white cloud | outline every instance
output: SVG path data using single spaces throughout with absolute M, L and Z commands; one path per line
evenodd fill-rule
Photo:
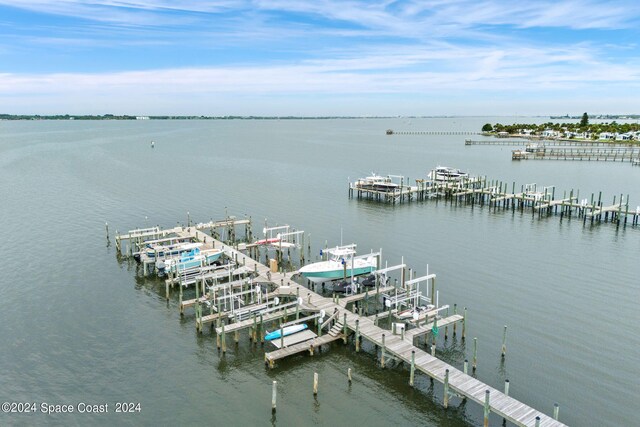
M 70 50 L 106 48 L 123 52 L 128 45 L 148 45 L 160 49 L 167 46 L 166 62 L 154 57 L 159 69 L 127 71 L 127 62 L 116 63 L 120 72 L 90 72 L 36 73 L 6 72 L 0 76 L 0 99 L 34 105 L 48 105 L 56 98 L 60 110 L 70 111 L 70 107 L 95 103 L 108 106 L 187 105 L 190 100 L 203 108 L 223 98 L 227 101 L 266 99 L 298 99 L 310 106 L 314 100 L 348 96 L 367 102 L 387 95 L 407 100 L 413 97 L 467 99 L 485 96 L 495 98 L 517 93 L 520 101 L 535 104 L 537 98 L 575 97 L 593 93 L 610 100 L 639 95 L 640 77 L 636 45 L 616 43 L 615 36 L 602 41 L 579 37 L 583 34 L 609 34 L 609 30 L 637 26 L 640 9 L 628 1 L 602 2 L 583 0 L 528 2 L 472 0 L 384 2 L 318 0 L 314 1 L 272 0 L 237 1 L 97 0 L 90 2 L 75 0 L 0 0 L 0 4 L 39 12 L 85 19 L 85 23 L 56 28 L 35 27 L 39 33 L 9 31 L 0 54 L 7 56 L 20 39 L 26 47 L 46 46 L 68 56 Z M 198 52 L 225 51 L 213 61 L 178 67 L 171 54 L 186 44 Z M 578 42 L 536 40 L 531 29 L 561 27 Z M 262 54 L 255 57 L 245 55 L 245 48 Z

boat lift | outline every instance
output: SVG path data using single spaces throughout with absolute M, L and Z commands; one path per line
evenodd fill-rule
M 435 316 L 439 311 L 447 309 L 448 306 L 439 307 L 439 291 L 435 291 L 435 297 L 429 294 L 429 289 L 427 286 L 426 297 L 419 288 L 420 283 L 431 281 L 433 287 L 436 274 L 427 274 L 427 275 L 411 279 L 404 282 L 404 289 L 400 289 L 396 288 L 393 294 L 389 293 L 383 295 L 385 298 L 385 306 L 390 310 L 395 310 L 397 315 L 398 311 L 401 307 L 416 308 L 424 304 L 428 307 L 431 306 L 434 307 L 426 312 L 426 316 Z M 413 320 L 417 320 L 415 317 Z
M 551 200 L 553 194 L 555 189 L 555 185 L 542 187 L 539 191 L 536 183 L 532 183 L 530 184 L 525 184 L 523 192 L 526 197 L 530 197 L 534 199 L 534 201 Z
M 216 311 L 222 311 L 229 312 L 233 315 L 246 304 L 250 305 L 257 304 L 262 304 L 262 291 L 259 285 L 253 286 L 252 279 L 242 279 L 222 284 L 218 284 L 208 287 L 209 293 L 209 297 L 205 304 Z M 234 292 L 234 288 L 240 288 L 240 291 Z M 247 290 L 241 290 L 247 285 Z M 218 294 L 222 290 L 222 295 Z M 245 302 L 246 298 L 250 301 Z

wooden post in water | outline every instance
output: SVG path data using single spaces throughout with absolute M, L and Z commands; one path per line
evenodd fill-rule
M 409 385 L 412 386 L 414 385 L 415 367 L 415 350 L 412 350 L 411 356 L 411 360 L 410 375 Z
M 250 338 L 253 342 L 254 344 L 257 343 L 257 318 L 255 313 L 252 313 L 253 321 L 253 325 Z
M 501 354 L 501 356 L 504 360 L 506 353 L 506 341 L 507 325 L 504 325 L 503 336 Z
M 468 374 L 468 360 L 466 359 L 465 358 L 463 366 L 463 370 L 464 374 Z
M 468 308 L 464 307 L 464 311 L 462 323 L 462 340 L 465 340 L 466 336 L 466 325 L 467 313 L 467 309 Z
M 349 367 L 347 372 L 348 380 L 349 384 L 351 384 L 352 380 L 352 369 L 350 368 Z
M 444 384 L 444 388 L 443 405 L 445 409 L 448 408 L 449 400 L 449 369 L 446 369 L 445 371 Z
M 318 373 L 316 372 L 314 372 L 313 385 L 313 395 L 316 396 L 317 396 L 318 392 Z
M 475 373 L 477 366 L 477 337 L 474 337 L 473 357 L 472 366 L 472 371 Z
M 489 425 L 490 404 L 490 391 L 486 389 L 485 393 L 484 410 L 484 427 L 488 427 Z
M 359 319 L 356 319 L 355 324 L 356 322 L 355 339 L 355 348 L 356 352 L 359 352 L 360 350 L 360 340 L 359 323 Z
M 456 335 L 456 326 L 457 322 L 453 322 L 453 326 L 452 328 L 453 330 L 452 332 L 454 339 Z M 454 309 L 453 311 L 454 315 L 457 315 L 457 304 L 454 303 Z
M 226 342 L 225 325 L 226 321 L 222 321 L 221 328 L 221 332 L 222 350 L 223 354 L 226 353 Z
M 436 295 L 435 288 L 435 278 L 434 276 L 431 280 L 431 304 L 435 305 L 436 303 L 435 299 Z M 439 307 L 435 307 L 436 309 Z
M 509 389 L 510 383 L 508 379 L 505 379 L 504 388 L 504 394 L 507 396 L 509 396 Z
M 385 334 L 382 334 L 382 338 L 381 355 L 381 367 L 384 368 L 385 366 Z
M 264 343 L 264 339 L 263 324 L 263 315 L 261 312 L 259 316 L 260 317 L 259 328 L 260 340 L 262 344 Z
M 277 390 L 277 381 L 274 380 L 272 383 L 272 413 L 275 413 L 276 411 Z
M 540 416 L 536 416 L 535 421 L 535 427 L 539 427 L 540 426 L 540 422 L 541 420 Z
M 434 317 L 434 321 L 433 323 L 431 335 L 432 335 L 432 347 L 435 347 L 436 345 L 437 334 L 438 330 L 437 321 L 437 312 L 436 315 Z
M 444 338 L 446 341 L 448 338 L 448 325 L 445 325 L 445 329 Z M 446 317 L 450 316 L 449 315 L 449 310 L 447 307 L 446 312 Z
M 347 314 L 345 311 L 343 314 L 343 335 L 344 335 L 343 339 L 343 343 L 346 344 L 347 344 Z
M 558 403 L 554 403 L 554 407 L 553 416 L 554 420 L 558 420 L 559 416 L 559 405 Z

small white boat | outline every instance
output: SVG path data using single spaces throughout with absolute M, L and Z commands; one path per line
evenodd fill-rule
M 464 178 L 468 178 L 468 173 L 464 172 L 459 169 L 443 166 L 439 166 L 435 168 L 435 169 L 428 173 L 428 178 L 432 180 L 439 181 L 446 181 L 444 182 L 454 181 L 454 182 L 462 180 Z
M 258 245 L 263 245 L 276 244 L 280 242 L 282 240 L 278 237 L 274 237 L 276 238 L 267 238 L 254 241 L 253 244 Z
M 397 313 L 397 317 L 401 319 L 409 319 L 418 317 L 422 314 L 434 309 L 436 307 L 433 305 L 428 305 L 426 306 L 421 306 L 413 307 L 409 309 Z
M 191 251 L 195 249 L 200 248 L 203 244 L 199 242 L 189 243 L 185 243 L 181 242 L 183 243 L 178 243 L 166 245 L 149 245 L 145 251 L 146 255 L 150 258 L 155 258 L 156 254 L 158 255 L 158 258 L 166 258 L 177 255 L 182 254 L 180 253 Z
M 365 178 L 361 178 L 356 181 L 355 186 L 356 188 L 364 190 L 372 190 L 386 192 L 391 192 L 396 190 L 400 188 L 399 184 L 392 182 L 392 178 L 388 177 L 379 176 L 372 172 L 372 175 Z
M 308 328 L 306 324 L 302 323 L 302 324 L 293 325 L 282 328 L 282 335 L 280 328 L 272 332 L 267 332 L 265 336 L 265 340 L 268 341 L 280 338 L 284 336 L 288 336 L 302 331 Z
M 159 272 L 178 272 L 189 269 L 211 265 L 219 259 L 223 252 L 219 249 L 211 249 L 200 251 L 198 247 L 190 251 L 181 253 L 179 257 L 174 257 L 156 262 L 156 267 Z
M 303 266 L 299 271 L 302 276 L 316 283 L 335 280 L 353 276 L 357 276 L 373 272 L 377 266 L 376 258 L 371 255 L 356 256 L 355 244 L 340 246 L 321 252 L 321 255 L 327 254 L 328 260 L 317 262 Z

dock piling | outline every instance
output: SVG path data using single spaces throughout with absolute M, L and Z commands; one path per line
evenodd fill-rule
M 468 308 L 464 307 L 464 311 L 462 323 L 462 340 L 465 340 L 466 338 L 466 325 L 467 313 L 467 309 Z
M 382 339 L 381 354 L 381 367 L 384 368 L 385 368 L 385 335 L 383 332 L 381 339 Z
M 318 392 L 318 373 L 316 372 L 314 372 L 313 383 L 313 395 L 316 396 L 317 396 Z
M 484 427 L 488 427 L 489 425 L 490 404 L 490 391 L 486 389 L 485 393 L 484 412 Z
M 274 380 L 272 383 L 272 413 L 275 413 L 276 411 L 277 391 L 277 381 Z
M 477 366 L 477 337 L 474 337 L 473 357 L 472 366 L 472 371 L 475 373 Z
M 504 325 L 503 336 L 501 354 L 501 356 L 504 360 L 506 353 L 506 341 L 507 325 Z
M 412 386 L 414 385 L 415 367 L 415 350 L 412 350 L 411 359 L 410 376 L 409 385 Z
M 444 388 L 443 405 L 445 409 L 447 409 L 449 404 L 449 369 L 446 369 L 445 371 L 444 384 Z

